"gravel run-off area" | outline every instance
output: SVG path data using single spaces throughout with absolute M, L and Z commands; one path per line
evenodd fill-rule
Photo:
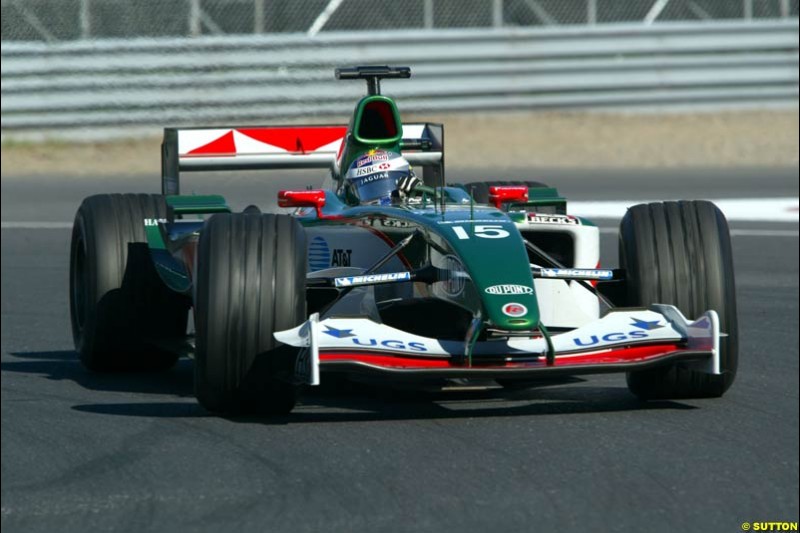
M 445 123 L 446 162 L 449 167 L 496 168 L 556 167 L 589 168 L 768 167 L 797 167 L 799 154 L 798 108 L 741 111 L 646 113 L 574 112 L 463 113 L 404 117 L 407 122 L 423 120 Z M 151 134 L 138 128 L 136 139 L 70 143 L 60 140 L 46 140 L 42 142 L 17 141 L 3 131 L 2 172 L 3 177 L 37 175 L 86 176 L 160 174 L 160 129 L 154 128 Z M 345 122 L 333 119 L 324 123 Z

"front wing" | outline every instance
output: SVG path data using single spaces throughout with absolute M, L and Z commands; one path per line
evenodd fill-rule
M 316 314 L 303 324 L 293 329 L 275 333 L 276 340 L 302 349 L 296 370 L 301 380 L 312 385 L 319 384 L 321 370 L 385 374 L 414 378 L 535 378 L 549 376 L 631 371 L 680 362 L 711 374 L 719 374 L 719 320 L 716 311 L 708 311 L 695 321 L 688 320 L 673 306 L 656 304 L 649 309 L 618 309 L 589 324 L 551 337 L 555 356 L 550 364 L 547 359 L 548 343 L 543 336 L 518 337 L 483 341 L 475 344 L 470 357 L 466 357 L 467 343 L 423 337 L 363 318 L 327 318 L 321 321 Z

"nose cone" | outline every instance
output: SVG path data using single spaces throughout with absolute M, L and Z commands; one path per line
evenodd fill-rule
M 506 283 L 478 286 L 484 307 L 492 324 L 501 329 L 514 330 L 521 330 L 532 329 L 538 326 L 539 316 L 537 303 L 533 287 L 533 281 L 528 270 L 528 280 L 518 279 L 518 283 Z
M 518 331 L 532 329 L 538 326 L 540 317 L 528 256 L 521 235 L 512 221 L 503 213 L 493 209 L 476 211 L 473 217 L 458 219 L 456 215 L 441 224 L 442 231 L 462 262 L 479 295 L 487 321 L 495 328 Z

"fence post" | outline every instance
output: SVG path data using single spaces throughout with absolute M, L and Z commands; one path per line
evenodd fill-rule
M 643 21 L 645 25 L 652 25 L 666 7 L 670 0 L 656 0 L 649 11 L 646 15 Z
M 81 0 L 79 10 L 79 19 L 81 39 L 87 40 L 91 37 L 90 1 L 91 0 Z
M 253 30 L 255 34 L 260 34 L 264 33 L 265 27 L 265 0 L 254 0 L 254 6 L 253 13 L 254 21 Z
M 743 18 L 748 21 L 751 21 L 753 17 L 753 0 L 743 0 Z
M 587 0 L 587 14 L 586 19 L 588 25 L 595 25 L 597 22 L 597 0 Z
M 423 5 L 423 25 L 425 29 L 434 29 L 434 0 L 424 0 Z
M 200 0 L 189 0 L 189 18 L 188 23 L 189 35 L 193 37 L 199 36 L 201 33 L 201 21 Z
M 492 26 L 495 28 L 499 28 L 503 26 L 503 0 L 493 0 L 492 5 Z
M 790 4 L 789 0 L 780 0 L 779 6 L 780 10 L 781 17 L 784 18 L 788 18 L 790 14 Z

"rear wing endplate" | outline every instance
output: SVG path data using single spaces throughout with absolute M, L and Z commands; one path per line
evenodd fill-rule
M 337 162 L 348 127 L 341 125 L 316 125 L 310 126 L 228 127 L 216 128 L 165 128 L 162 146 L 162 193 L 166 195 L 176 195 L 180 193 L 180 172 L 185 171 L 212 171 L 317 168 L 327 168 L 338 174 Z M 424 123 L 403 124 L 403 140 L 401 146 L 408 146 L 402 154 L 411 164 L 423 168 L 423 181 L 430 185 L 443 185 L 444 167 L 443 128 L 442 124 Z

